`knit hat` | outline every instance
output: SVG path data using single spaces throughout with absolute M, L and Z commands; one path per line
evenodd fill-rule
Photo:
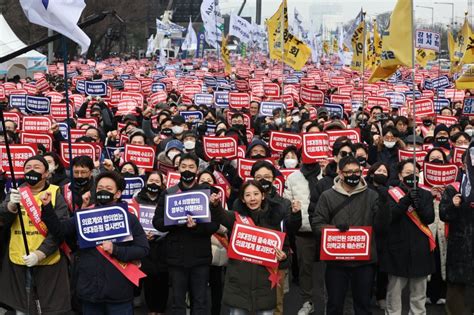
M 436 139 L 436 136 L 439 132 L 444 131 L 448 133 L 449 135 L 449 128 L 444 124 L 440 124 L 436 126 L 434 132 L 434 136 Z

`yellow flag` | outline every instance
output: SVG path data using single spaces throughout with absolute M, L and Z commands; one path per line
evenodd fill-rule
M 373 38 L 371 37 L 370 32 L 371 31 L 367 30 L 366 41 L 366 52 L 365 65 L 366 69 L 367 69 L 371 70 L 373 65 L 373 61 L 375 57 L 375 50 Z
M 373 35 L 374 51 L 374 57 L 372 61 L 373 62 L 373 66 L 377 66 L 380 64 L 382 48 L 382 40 L 378 31 L 377 23 L 375 19 L 374 21 Z
M 371 76 L 368 81 L 370 83 L 376 82 L 382 80 L 387 79 L 393 75 L 397 70 L 399 66 L 390 66 L 392 67 L 383 68 L 379 66 L 378 65 L 372 73 Z
M 352 70 L 361 72 L 363 71 L 364 53 L 365 48 L 364 39 L 365 25 L 365 21 L 361 21 L 355 30 L 351 40 L 352 46 L 353 55 L 351 65 Z
M 337 54 L 339 52 L 339 48 L 338 41 L 336 37 L 333 38 L 332 50 L 333 54 Z
M 226 75 L 227 75 L 231 74 L 232 70 L 232 66 L 231 66 L 229 50 L 228 51 L 227 45 L 228 37 L 223 37 L 221 45 L 221 52 L 222 58 L 224 62 L 225 66 L 225 71 Z
M 323 50 L 326 55 L 330 54 L 329 53 L 329 45 L 328 41 L 324 41 L 323 44 Z
M 398 1 L 391 15 L 389 28 L 387 33 L 385 33 L 382 41 L 381 64 L 382 67 L 388 67 L 398 65 L 403 65 L 412 68 L 412 48 L 413 50 L 412 36 L 413 24 L 411 11 L 412 9 L 412 0 L 398 0 Z
M 420 48 L 416 50 L 416 61 L 421 67 L 425 68 L 428 62 L 428 61 L 437 59 L 436 58 L 436 54 L 435 51 L 427 49 L 422 49 Z
M 468 67 L 455 82 L 455 85 L 456 89 L 472 89 L 474 86 L 474 65 L 469 65 Z
M 447 32 L 448 42 L 448 47 L 450 59 L 450 62 L 453 63 L 459 60 L 455 55 L 456 43 L 452 34 L 451 31 L 449 31 Z
M 288 32 L 288 24 L 287 1 L 283 0 L 278 9 L 272 17 L 267 20 L 268 43 L 269 45 L 270 58 L 279 60 L 281 59 L 282 45 L 284 41 L 284 35 L 285 31 Z
M 463 27 L 462 32 L 463 47 L 459 47 L 464 50 L 463 51 L 463 55 L 460 59 L 460 63 L 463 64 L 467 64 L 474 63 L 474 35 L 466 17 Z M 458 41 L 460 37 L 458 35 Z

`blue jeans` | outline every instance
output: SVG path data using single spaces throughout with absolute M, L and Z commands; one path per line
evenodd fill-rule
M 84 301 L 82 304 L 82 309 L 83 315 L 114 315 L 118 314 L 123 315 L 133 315 L 133 302 L 121 303 L 92 303 Z
M 229 315 L 250 315 L 250 312 L 244 309 L 236 308 L 229 308 Z M 274 314 L 274 310 L 260 310 L 255 312 L 255 315 L 272 315 Z

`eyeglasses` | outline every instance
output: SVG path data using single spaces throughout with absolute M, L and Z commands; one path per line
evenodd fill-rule
M 340 150 L 339 155 L 343 158 L 347 156 L 353 156 L 353 153 L 351 152 L 341 151 Z
M 342 173 L 346 176 L 350 176 L 355 175 L 360 176 L 361 174 L 361 170 L 349 170 L 347 171 L 342 171 Z
M 260 175 L 256 176 L 255 175 L 255 180 L 258 181 L 262 180 L 263 179 L 264 179 L 271 182 L 273 181 L 273 177 L 271 176 L 266 176 L 268 175 L 262 176 L 258 176 Z

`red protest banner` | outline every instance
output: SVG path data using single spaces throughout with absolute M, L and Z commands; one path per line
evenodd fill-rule
M 24 116 L 22 122 L 22 130 L 26 132 L 45 133 L 49 132 L 51 128 L 52 124 L 51 118 L 47 116 Z
M 457 117 L 452 116 L 448 116 L 438 115 L 436 118 L 436 123 L 437 125 L 442 124 L 446 125 L 448 127 L 458 123 L 458 121 Z
M 171 171 L 170 170 L 167 174 L 166 179 L 166 187 L 168 188 L 177 185 L 180 181 L 181 174 L 177 172 Z
M 229 242 L 228 253 L 229 258 L 235 259 L 269 267 L 276 268 L 278 265 L 275 248 L 282 249 L 285 236 L 285 233 L 269 229 L 239 223 L 235 223 L 232 232 L 231 238 Z
M 71 143 L 72 153 L 72 158 L 75 158 L 77 156 L 83 156 L 83 155 L 91 157 L 95 162 L 97 159 L 97 153 L 96 146 L 91 143 Z M 60 142 L 60 157 L 63 162 L 65 167 L 69 167 L 70 163 L 69 147 L 67 142 Z
M 453 164 L 441 164 L 425 163 L 423 169 L 425 184 L 429 186 L 446 186 L 456 181 L 457 176 L 458 172 L 458 167 Z
M 306 104 L 315 105 L 323 105 L 324 103 L 324 93 L 320 90 L 316 90 L 305 87 L 300 88 L 300 100 Z
M 20 142 L 23 144 L 43 144 L 46 149 L 46 151 L 52 151 L 52 146 L 53 140 L 52 136 L 48 134 L 38 133 L 33 133 L 21 132 L 20 135 Z
M 27 159 L 35 155 L 36 155 L 37 147 L 32 144 L 9 144 L 13 166 L 13 170 L 16 178 L 23 178 L 24 174 L 23 168 L 25 163 Z M 7 153 L 5 145 L 0 145 L 0 169 L 2 169 L 6 172 L 7 176 L 11 176 Z
M 148 100 L 149 105 L 156 105 L 160 103 L 166 103 L 167 97 L 167 93 L 164 91 L 160 90 L 150 95 L 150 96 Z
M 463 165 L 463 164 L 462 156 L 466 150 L 466 148 L 456 147 L 458 146 L 454 147 L 453 153 L 451 158 L 453 163 L 459 167 Z
M 264 83 L 263 86 L 264 95 L 267 97 L 279 97 L 280 95 L 280 87 L 278 84 L 274 83 Z
M 287 180 L 288 176 L 289 176 L 299 169 L 279 169 L 279 170 L 282 174 L 285 180 Z
M 153 169 L 155 157 L 155 147 L 147 146 L 126 144 L 124 150 L 124 161 L 131 162 L 135 163 L 137 167 L 147 169 Z
M 10 120 L 15 122 L 18 127 L 18 129 L 21 129 L 21 117 L 20 113 L 16 112 L 5 112 L 3 113 L 5 121 Z
M 51 103 L 60 103 L 64 97 L 61 93 L 53 91 L 49 91 L 51 92 L 44 93 L 44 96 L 52 98 L 51 99 Z
M 251 174 L 250 176 L 252 166 L 259 160 L 250 159 L 240 158 L 237 161 L 237 169 L 239 176 L 243 179 L 247 178 L 251 178 Z
M 344 95 L 332 94 L 330 98 L 330 101 L 331 103 L 343 105 L 344 111 L 347 112 L 351 112 L 352 110 L 352 100 L 350 96 L 351 95 Z
M 231 109 L 235 109 L 239 110 L 243 108 L 248 108 L 250 104 L 250 97 L 248 93 L 238 92 L 230 92 L 228 95 L 228 100 L 229 106 Z
M 96 118 L 78 118 L 77 121 L 77 127 L 80 128 L 81 128 L 81 126 L 86 124 L 97 128 L 98 126 L 98 124 Z
M 71 141 L 74 142 L 79 138 L 86 135 L 86 130 L 84 129 L 72 129 L 70 130 L 71 134 Z
M 353 142 L 351 143 L 356 143 L 360 142 L 360 130 L 357 128 L 353 129 L 337 130 L 330 130 L 326 131 L 329 141 L 329 148 L 330 152 L 332 152 L 332 148 L 334 144 L 334 143 L 337 139 L 338 138 L 342 136 L 346 136 Z
M 118 109 L 116 113 L 117 116 L 124 116 L 128 114 L 136 114 L 136 109 L 138 106 L 138 102 L 134 99 L 126 99 L 122 100 L 119 100 L 117 104 L 117 109 Z
M 143 108 L 144 100 L 144 98 L 142 94 L 141 93 L 129 92 L 121 92 L 120 96 L 122 100 L 125 100 L 132 99 L 136 101 L 138 105 L 137 106 L 141 108 Z M 119 101 L 118 99 L 117 102 Z
M 367 110 L 369 111 L 375 106 L 381 106 L 384 113 L 388 113 L 390 109 L 390 99 L 386 97 L 380 97 L 370 96 L 366 98 L 367 102 Z
M 346 260 L 344 261 L 353 260 L 370 260 L 370 251 L 372 227 L 368 226 L 354 226 L 345 232 L 341 232 L 336 228 L 332 228 L 330 227 L 322 229 L 321 247 L 320 256 L 321 260 Z
M 203 136 L 203 143 L 204 151 L 206 156 L 209 160 L 214 159 L 220 159 L 224 158 L 231 159 L 235 158 L 237 155 L 237 142 L 235 138 L 231 137 L 223 137 Z
M 270 148 L 274 151 L 279 152 L 283 152 L 283 150 L 287 147 L 291 145 L 295 145 L 298 148 L 300 148 L 302 144 L 302 139 L 301 135 L 287 132 L 283 132 L 271 131 L 270 135 L 269 144 Z
M 433 100 L 429 99 L 419 99 L 415 100 L 415 109 L 417 117 L 427 116 L 432 115 L 434 115 L 434 105 Z M 407 100 L 407 103 L 410 109 L 409 113 L 410 112 L 412 111 L 413 100 Z
M 124 91 L 131 92 L 141 92 L 142 88 L 141 86 L 141 82 L 138 80 L 130 79 L 126 79 L 128 80 L 123 80 L 124 90 Z
M 345 77 L 341 76 L 335 76 L 330 79 L 330 81 L 331 85 L 336 86 L 342 86 L 346 84 L 346 80 Z
M 347 86 L 342 86 L 338 87 L 338 94 L 340 95 L 351 96 L 352 92 L 354 88 L 352 85 L 345 85 Z
M 65 120 L 67 117 L 67 108 L 65 103 L 51 103 L 50 108 L 50 113 L 53 118 L 57 120 Z M 69 104 L 69 112 L 72 117 L 74 113 L 74 112 L 72 104 Z
M 413 151 L 411 150 L 405 150 L 399 149 L 398 152 L 398 157 L 400 162 L 409 159 L 413 159 Z M 424 160 L 427 154 L 427 151 L 416 151 L 416 161 L 422 166 L 423 166 Z
M 329 155 L 328 146 L 329 148 L 329 136 L 325 133 L 304 133 L 302 136 L 302 163 L 313 163 L 327 158 Z

